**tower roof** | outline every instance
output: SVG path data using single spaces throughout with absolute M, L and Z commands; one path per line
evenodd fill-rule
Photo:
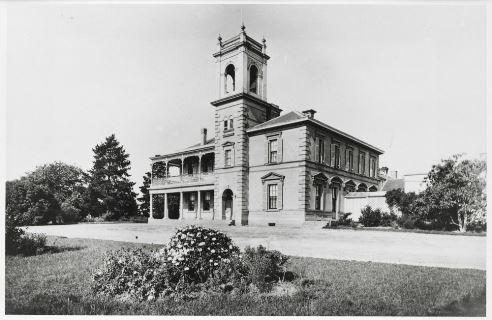
M 263 44 L 256 40 L 246 34 L 245 29 L 244 23 L 241 27 L 241 32 L 237 35 L 223 41 L 221 36 L 219 34 L 219 51 L 213 54 L 214 58 L 220 56 L 236 49 L 243 46 L 267 59 L 271 58 L 265 54 L 266 42 L 265 38 L 262 40 Z

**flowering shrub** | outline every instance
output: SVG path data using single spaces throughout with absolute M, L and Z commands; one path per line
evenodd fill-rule
M 169 276 L 167 266 L 153 251 L 145 251 L 141 249 L 122 249 L 117 251 L 112 251 L 108 253 L 101 268 L 95 271 L 93 275 L 92 289 L 96 293 L 104 294 L 114 296 L 126 294 L 139 300 L 152 300 L 156 298 L 166 290 L 170 290 Z
M 110 252 L 107 256 L 101 268 L 94 272 L 92 289 L 96 293 L 114 296 L 127 296 L 139 300 L 153 300 L 161 296 L 168 295 L 183 298 L 191 298 L 211 292 L 231 292 L 240 293 L 266 291 L 270 288 L 272 283 L 284 279 L 287 257 L 276 251 L 270 251 L 261 246 L 257 248 L 247 248 L 243 256 L 228 236 L 216 230 L 193 226 L 188 226 L 177 231 L 168 244 L 159 251 L 148 251 L 140 249 L 132 250 L 126 249 Z
M 223 233 L 212 229 L 194 226 L 187 226 L 177 231 L 175 235 L 170 240 L 167 246 L 160 251 L 163 256 L 170 265 L 170 267 L 178 277 L 182 277 L 186 283 L 203 283 L 219 269 L 221 265 L 228 265 L 233 257 L 239 255 L 239 249 L 233 244 L 231 239 Z

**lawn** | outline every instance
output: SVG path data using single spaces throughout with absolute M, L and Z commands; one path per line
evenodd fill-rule
M 112 241 L 48 237 L 49 244 L 59 248 L 59 252 L 30 257 L 6 257 L 6 314 L 151 314 L 174 315 L 386 315 L 442 315 L 485 316 L 485 292 L 486 272 L 481 270 L 422 267 L 392 264 L 291 257 L 289 269 L 299 275 L 299 279 L 286 288 L 294 288 L 290 294 L 281 294 L 279 290 L 275 294 L 234 296 L 228 294 L 212 295 L 184 302 L 168 299 L 151 302 L 128 302 L 109 297 L 96 297 L 90 291 L 91 271 L 100 264 L 106 252 L 124 247 L 154 247 L 158 246 Z

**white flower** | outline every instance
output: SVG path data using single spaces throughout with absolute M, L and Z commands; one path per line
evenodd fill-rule
M 213 239 L 212 237 L 212 241 L 215 241 L 216 240 L 215 236 Z
M 187 267 L 185 267 L 184 270 L 187 271 L 190 269 Z
M 186 237 L 187 236 L 183 234 L 182 236 L 181 234 L 181 239 L 185 239 Z
M 209 262 L 213 262 L 212 258 L 211 260 L 210 258 Z
M 211 253 L 215 253 L 215 250 L 213 249 L 212 248 Z
M 219 265 L 217 264 L 219 263 L 214 263 L 215 266 Z
M 232 249 L 234 247 L 231 245 L 229 245 L 229 249 Z
M 197 245 L 200 246 L 204 246 L 205 244 L 205 242 L 201 242 Z

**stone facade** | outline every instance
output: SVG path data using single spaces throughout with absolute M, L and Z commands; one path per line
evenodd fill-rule
M 229 224 L 248 225 L 264 225 L 268 224 L 285 225 L 300 225 L 307 221 L 336 220 L 344 210 L 344 196 L 351 191 L 378 191 L 382 184 L 377 174 L 381 150 L 315 119 L 313 109 L 301 113 L 295 111 L 282 115 L 279 107 L 267 101 L 267 68 L 266 41 L 258 42 L 247 35 L 243 26 L 239 35 L 225 41 L 218 39 L 218 51 L 214 54 L 218 68 L 219 98 L 211 103 L 215 108 L 215 122 L 213 139 L 208 140 L 203 128 L 201 143 L 175 153 L 151 157 L 153 177 L 150 189 L 152 216 L 148 223 L 165 223 L 170 219 L 212 220 Z

